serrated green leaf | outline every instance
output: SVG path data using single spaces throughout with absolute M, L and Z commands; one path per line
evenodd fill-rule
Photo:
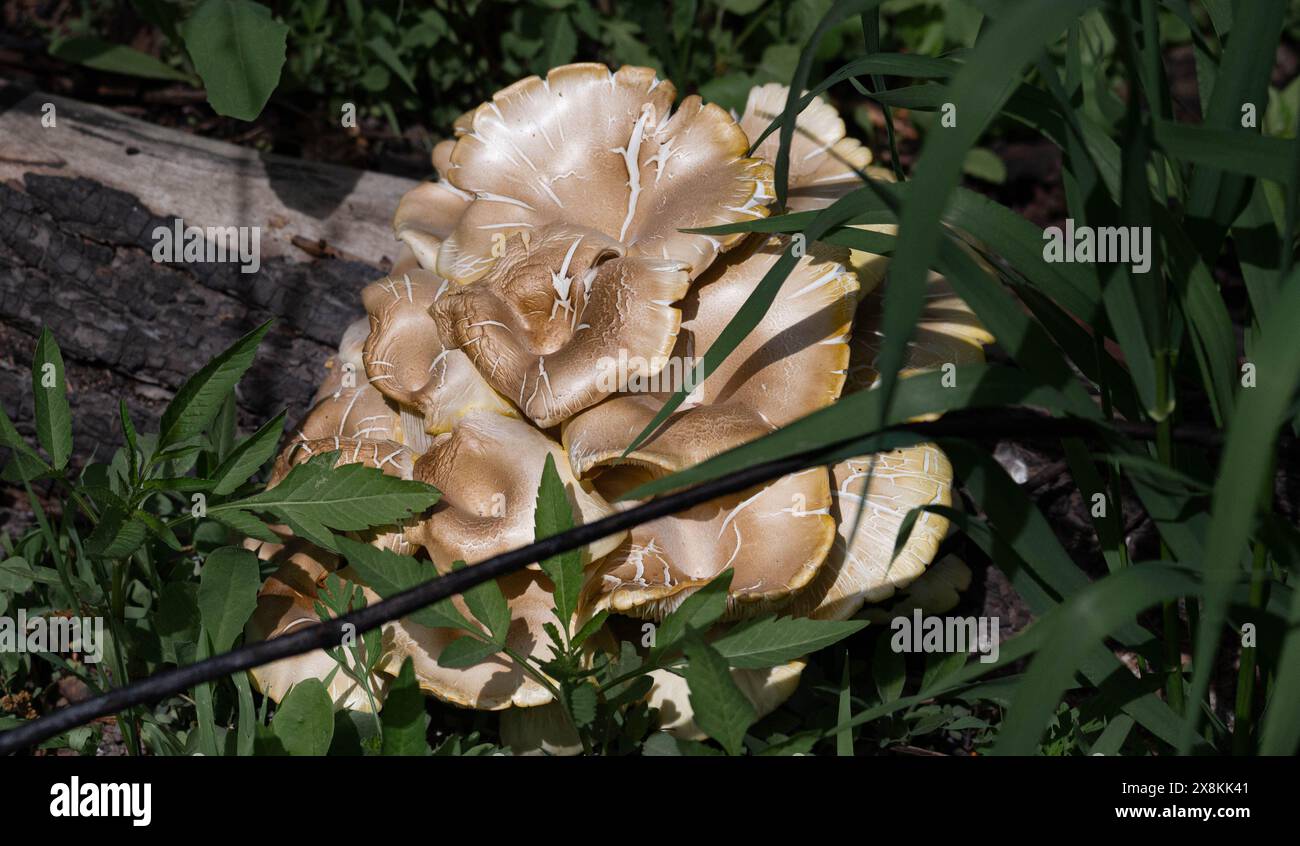
M 213 493 L 219 495 L 229 494 L 245 481 L 273 456 L 281 436 L 287 412 L 282 412 L 236 446 L 211 475 L 214 482 Z
M 505 644 L 511 621 L 510 611 L 504 595 L 497 581 L 489 580 L 473 587 L 462 594 L 464 602 L 477 621 L 487 628 L 498 650 Z M 463 562 L 457 562 L 452 566 L 458 570 L 465 566 Z
M 164 412 L 160 424 L 158 447 L 160 453 L 171 446 L 203 432 L 216 416 L 228 392 L 233 389 L 253 361 L 258 346 L 272 323 L 268 321 L 240 339 L 202 368 L 182 385 Z
M 461 669 L 476 665 L 485 661 L 498 653 L 501 649 L 497 644 L 480 640 L 472 636 L 467 635 L 454 640 L 448 644 L 437 657 L 437 663 L 441 666 L 453 669 Z
M 654 645 L 650 653 L 652 662 L 679 645 L 687 633 L 688 627 L 701 631 L 705 630 L 720 618 L 726 610 L 728 592 L 734 573 L 732 569 L 727 569 L 682 602 L 680 606 L 666 617 L 656 630 Z
M 389 688 L 381 713 L 382 729 L 382 754 L 386 756 L 425 756 L 430 754 L 426 733 L 430 720 L 425 708 L 425 700 L 415 676 L 412 658 L 406 657 L 403 661 L 398 675 Z
M 111 559 L 124 558 L 136 550 L 144 540 L 147 530 L 144 523 L 119 504 L 114 504 L 103 511 L 99 522 L 86 541 L 86 551 L 93 556 Z
M 597 708 L 597 693 L 596 688 L 588 684 L 580 684 L 569 693 L 569 703 L 574 722 L 580 727 L 589 725 L 595 720 Z
M 534 540 L 538 541 L 563 532 L 574 526 L 572 508 L 563 482 L 560 478 L 552 455 L 547 453 L 537 495 L 534 519 L 535 525 Z M 552 582 L 556 616 L 561 623 L 567 636 L 573 616 L 576 611 L 583 580 L 582 552 L 576 549 L 548 558 L 539 565 Z
M 12 556 L 0 562 L 0 591 L 15 594 L 23 594 L 32 587 L 36 580 L 35 575 L 26 559 L 20 556 Z
M 222 547 L 208 555 L 201 570 L 197 601 L 203 626 L 210 635 L 214 649 L 218 653 L 227 651 L 233 644 L 256 607 L 260 576 L 257 557 L 251 552 L 237 547 Z
M 864 628 L 868 623 L 864 620 L 826 621 L 795 617 L 779 617 L 767 615 L 740 623 L 712 642 L 712 647 L 727 660 L 732 667 L 747 669 L 767 668 L 783 664 L 824 648 Z
M 218 114 L 249 121 L 256 119 L 279 82 L 289 28 L 273 18 L 269 9 L 250 0 L 203 0 L 180 28 L 188 52 L 207 92 L 209 102 Z
M 320 680 L 311 678 L 296 683 L 277 709 L 271 725 L 272 731 L 287 753 L 294 756 L 323 756 L 328 752 L 334 731 L 333 704 L 326 689 Z
M 574 636 L 571 644 L 574 649 L 578 648 L 591 636 L 601 629 L 610 615 L 607 609 L 599 612 L 589 619 L 582 626 Z
M 721 744 L 730 755 L 742 753 L 745 734 L 758 717 L 753 704 L 746 698 L 732 678 L 726 660 L 696 633 L 692 633 L 686 638 L 685 649 L 689 661 L 684 673 L 690 691 L 689 698 L 694 714 L 694 719 L 699 728 Z
M 253 496 L 208 508 L 208 514 L 213 517 L 233 511 L 255 511 L 272 513 L 318 545 L 334 550 L 335 541 L 331 531 L 357 531 L 377 526 L 392 525 L 423 511 L 437 502 L 439 495 L 436 489 L 421 482 L 405 480 L 387 475 L 380 470 L 360 464 L 345 464 L 332 468 L 314 458 L 295 466 L 277 486 Z
M 144 523 L 148 531 L 161 540 L 171 549 L 178 552 L 183 550 L 183 546 L 173 530 L 151 513 L 137 509 L 133 515 L 134 519 Z
M 247 537 L 270 543 L 281 543 L 281 538 L 277 535 L 262 521 L 247 512 L 236 510 L 228 510 L 211 516 L 213 520 Z
M 121 400 L 119 404 L 119 417 L 125 442 L 125 448 L 127 452 L 127 478 L 133 485 L 139 479 L 139 467 L 140 453 L 137 432 L 131 418 L 129 410 L 125 400 Z
M 348 563 L 361 577 L 364 582 L 384 599 L 439 577 L 437 571 L 431 563 L 408 556 L 404 556 L 341 536 L 337 541 L 340 552 Z M 470 630 L 471 623 L 452 605 L 451 600 L 444 600 L 414 612 L 406 618 L 422 625 L 435 628 L 450 628 Z
M 67 388 L 61 351 L 47 327 L 42 331 L 35 350 L 31 367 L 35 412 L 35 423 L 38 440 L 50 456 L 53 467 L 57 470 L 64 469 L 71 454 L 72 446 L 71 414 L 67 396 Z

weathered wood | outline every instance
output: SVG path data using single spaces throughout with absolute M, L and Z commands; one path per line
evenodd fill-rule
M 0 401 L 24 434 L 31 434 L 32 391 L 28 369 L 36 338 L 44 325 L 56 335 L 65 356 L 78 458 L 105 454 L 121 440 L 116 407 L 125 397 L 139 427 L 151 427 L 183 379 L 240 336 L 269 317 L 277 318 L 257 361 L 238 391 L 242 425 L 252 427 L 287 406 L 292 419 L 303 411 L 324 374 L 323 365 L 349 323 L 363 315 L 358 294 L 398 253 L 388 222 L 401 194 L 416 184 L 407 179 L 280 157 L 143 123 L 102 108 L 0 85 Z M 178 218 L 197 226 L 260 226 L 262 263 L 259 272 L 244 275 L 234 263 L 159 264 L 153 260 L 153 230 Z M 42 126 L 43 105 L 54 104 L 55 127 Z M 296 244 L 326 242 L 326 251 L 304 249 Z

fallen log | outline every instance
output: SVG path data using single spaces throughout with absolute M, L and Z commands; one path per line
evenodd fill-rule
M 287 405 L 291 421 L 302 413 L 324 374 L 324 364 L 349 323 L 364 315 L 357 292 L 391 265 L 398 249 L 388 224 L 399 197 L 417 183 L 407 179 L 273 155 L 148 124 L 99 107 L 0 83 L 0 403 L 26 436 L 32 433 L 31 355 L 42 326 L 51 328 L 63 351 L 73 418 L 77 461 L 108 458 L 122 439 L 116 405 L 124 397 L 139 428 L 151 428 L 184 378 L 267 317 L 276 319 L 256 362 L 238 390 L 241 427 L 252 429 Z M 245 274 L 236 262 L 155 262 L 156 227 L 173 227 L 179 217 L 187 227 L 259 227 L 260 268 Z

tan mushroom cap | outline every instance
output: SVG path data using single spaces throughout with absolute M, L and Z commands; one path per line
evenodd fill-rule
M 984 362 L 983 347 L 995 340 L 969 307 L 953 290 L 949 282 L 937 273 L 930 273 L 926 285 L 925 304 L 904 355 L 902 376 L 939 369 L 946 364 L 959 365 Z M 883 344 L 882 331 L 884 285 L 865 294 L 857 308 L 850 347 L 852 352 L 845 392 L 851 392 L 871 387 L 880 377 L 875 365 Z
M 581 597 L 585 615 L 605 609 L 647 619 L 660 619 L 730 566 L 733 570 L 725 619 L 737 619 L 783 605 L 792 595 L 814 579 L 834 541 L 827 474 L 823 468 L 814 468 L 632 528 L 627 539 L 591 569 Z M 616 471 L 624 484 L 632 484 L 637 471 L 624 467 Z M 596 479 L 600 490 L 615 493 L 603 484 L 606 473 Z
M 790 150 L 787 207 L 794 212 L 821 209 L 862 185 L 857 171 L 866 170 L 872 159 L 871 150 L 847 135 L 845 124 L 833 107 L 817 96 L 798 116 Z M 751 89 L 740 125 L 751 140 L 758 138 L 773 120 L 783 114 L 789 88 L 777 82 Z M 754 152 L 768 161 L 775 162 L 779 147 L 779 130 L 769 135 Z M 881 176 L 884 172 L 873 169 L 872 176 Z
M 436 266 L 439 246 L 452 232 L 472 200 L 471 196 L 447 183 L 439 181 L 422 183 L 405 194 L 399 202 L 393 221 L 394 232 L 397 238 L 410 248 L 422 269 L 433 270 Z
M 826 555 L 834 536 L 827 474 L 818 468 L 633 529 L 629 540 L 600 564 L 586 594 L 593 607 L 658 618 L 727 567 L 734 567 L 730 614 L 737 617 L 780 604 L 811 580 Z M 763 435 L 831 403 L 839 396 L 849 359 L 848 334 L 857 292 L 856 278 L 845 266 L 847 252 L 817 244 L 797 262 L 759 326 L 656 433 L 630 454 L 627 460 L 655 475 L 681 470 Z M 723 257 L 700 279 L 683 304 L 683 327 L 673 355 L 679 362 L 709 348 L 787 246 L 783 239 L 758 237 Z M 621 460 L 622 452 L 654 417 L 669 393 L 619 395 L 576 416 L 563 429 L 563 439 L 576 472 L 585 477 Z
M 949 554 L 934 563 L 917 579 L 897 594 L 899 600 L 888 608 L 879 606 L 867 608 L 863 615 L 872 622 L 883 624 L 898 616 L 910 616 L 916 608 L 928 615 L 941 615 L 951 610 L 959 604 L 962 593 L 968 589 L 972 580 L 972 574 L 968 566 L 957 556 Z
M 377 390 L 407 411 L 404 440 L 421 453 L 430 443 L 426 436 L 448 431 L 457 419 L 470 411 L 481 410 L 514 416 L 514 409 L 483 380 L 464 352 L 454 343 L 445 343 L 430 312 L 449 284 L 429 271 L 411 270 L 398 277 L 389 277 L 369 285 L 361 294 L 369 316 L 370 331 L 363 350 L 364 372 Z
M 626 385 L 627 367 L 618 367 L 618 361 L 642 361 L 653 367 L 665 362 L 678 334 L 682 313 L 671 305 L 685 296 L 690 283 L 684 265 L 667 260 L 623 257 L 624 246 L 598 232 L 561 225 L 541 226 L 533 238 L 513 238 L 489 272 L 475 282 L 446 291 L 433 309 L 440 335 L 450 344 L 462 349 L 484 379 L 541 427 L 551 427 Z
M 435 145 L 431 157 L 433 165 L 441 177 L 438 181 L 424 182 L 404 195 L 400 200 L 392 223 L 395 235 L 421 267 L 427 270 L 435 270 L 439 246 L 451 233 L 474 197 L 448 182 L 446 177 L 451 165 L 451 152 L 455 144 L 454 140 L 445 140 Z M 395 268 L 395 273 L 408 270 L 409 266 L 403 257 Z
M 499 710 L 513 706 L 525 708 L 543 705 L 554 700 L 549 690 L 502 653 L 470 667 L 457 669 L 442 666 L 437 659 L 451 642 L 470 635 L 455 629 L 427 627 L 404 618 L 391 627 L 392 651 L 386 670 L 395 675 L 405 658 L 410 656 L 420 688 L 440 699 L 459 706 L 483 710 Z M 506 642 L 508 649 L 542 663 L 553 658 L 551 643 L 543 628 L 546 623 L 554 623 L 552 585 L 541 572 L 524 570 L 497 579 L 509 607 L 511 622 Z M 473 618 L 459 595 L 452 598 L 453 605 L 469 620 Z
M 296 538 L 283 547 L 265 545 L 258 556 L 278 563 L 278 570 L 269 577 L 260 590 L 255 609 L 245 628 L 246 638 L 249 643 L 272 638 L 321 621 L 315 607 L 318 595 L 328 575 L 339 567 L 337 556 Z M 253 668 L 249 672 L 257 691 L 279 703 L 293 685 L 310 678 L 328 681 L 327 690 L 335 706 L 366 712 L 371 710 L 369 699 L 360 684 L 346 673 L 324 649 L 310 652 Z M 379 705 L 387 683 L 387 677 L 376 674 L 370 679 Z M 379 597 L 363 585 L 367 603 L 378 602 Z M 346 568 L 338 572 L 345 582 L 355 582 Z
M 428 516 L 407 530 L 407 539 L 424 547 L 435 564 L 444 572 L 457 560 L 473 564 L 511 549 L 534 542 L 536 498 L 547 454 L 553 456 L 559 477 L 568 491 L 570 502 L 584 523 L 591 523 L 614 512 L 601 496 L 576 479 L 563 449 L 525 421 L 479 411 L 464 415 L 449 433 L 437 436 L 429 450 L 415 462 L 414 477 L 437 487 L 444 495 Z M 623 539 L 621 534 L 592 543 L 585 552 L 592 559 L 605 555 Z
M 856 277 L 847 267 L 848 251 L 816 243 L 798 260 L 761 322 L 652 437 L 630 454 L 629 460 L 667 472 L 682 470 L 723 451 L 756 438 L 834 402 L 839 397 L 850 360 L 848 341 L 858 287 Z M 671 358 L 656 386 L 677 389 L 677 384 L 665 385 L 664 372 L 684 379 L 693 369 L 694 357 L 707 351 L 789 245 L 788 239 L 755 237 L 722 258 L 695 285 L 682 304 L 683 324 Z M 578 415 L 564 426 L 563 439 L 575 469 L 580 475 L 616 459 L 653 418 L 672 391 L 624 393 Z
M 358 370 L 355 387 L 341 387 L 315 404 L 294 430 L 296 440 L 303 441 L 318 440 L 330 438 L 384 440 L 404 440 L 400 412 L 367 382 L 364 370 Z
M 313 405 L 293 430 L 298 440 L 313 440 L 333 437 L 352 439 L 403 440 L 400 411 L 370 384 L 365 371 L 363 352 L 370 330 L 369 318 L 363 318 L 350 324 L 343 336 L 338 352 L 325 362 L 327 373 L 313 400 Z
M 932 560 L 948 530 L 949 520 L 933 513 L 920 512 L 906 544 L 891 564 L 896 536 L 908 512 L 921 505 L 952 505 L 952 466 L 943 452 L 930 443 L 916 446 L 842 461 L 833 468 L 835 506 L 833 511 L 838 531 L 833 551 L 812 584 L 799 593 L 789 607 L 791 615 L 840 620 L 851 618 L 864 603 L 884 600 L 920 576 Z M 849 540 L 865 487 L 867 494 L 856 536 Z
M 800 659 L 766 669 L 731 669 L 731 677 L 741 691 L 754 707 L 760 719 L 772 713 L 792 696 L 797 688 L 807 661 Z M 659 710 L 659 728 L 678 738 L 698 741 L 706 739 L 707 735 L 695 723 L 689 688 L 685 679 L 667 670 L 655 670 L 649 674 L 654 681 L 648 697 L 648 704 Z
M 791 605 L 792 613 L 827 619 L 847 619 L 866 603 L 884 600 L 925 573 L 948 529 L 949 521 L 935 514 L 921 512 L 903 551 L 890 564 L 897 532 L 909 510 L 922 504 L 952 505 L 953 470 L 947 458 L 936 445 L 922 444 L 874 456 L 876 460 L 857 536 L 849 540 L 873 457 L 862 456 L 839 463 L 832 469 L 836 492 L 835 513 L 839 536 L 829 560 L 818 577 Z M 903 377 L 945 366 L 984 361 L 983 346 L 994 339 L 941 275 L 929 275 L 923 312 L 905 351 Z M 858 306 L 853 327 L 846 393 L 866 389 L 877 382 L 876 360 L 882 345 L 883 285 L 866 292 Z M 854 252 L 854 263 L 881 260 L 879 256 Z
M 362 350 L 369 332 L 369 320 L 363 317 L 349 324 L 343 335 L 337 352 L 325 361 L 326 375 L 313 398 L 313 405 L 339 391 L 344 385 L 345 380 L 354 382 L 365 381 L 363 374 Z
M 692 267 L 692 276 L 700 274 L 719 253 L 742 236 L 711 237 L 678 231 L 764 217 L 772 194 L 770 164 L 747 156 L 748 138 L 726 111 L 691 95 L 672 113 L 675 88 L 648 68 L 626 66 L 613 73 L 603 65 L 588 63 L 553 68 L 544 80 L 534 75 L 505 88 L 457 124 L 459 138 L 450 156 L 449 181 L 475 198 L 438 253 L 438 273 L 457 282 L 469 282 L 486 272 L 493 260 L 494 236 L 533 232 L 550 222 L 598 231 L 628 247 L 628 255 L 669 259 Z
M 526 708 L 509 708 L 501 712 L 499 729 L 502 745 L 509 748 L 516 756 L 544 756 L 563 757 L 580 755 L 583 751 L 582 742 L 567 715 L 562 704 L 557 701 L 536 707 Z

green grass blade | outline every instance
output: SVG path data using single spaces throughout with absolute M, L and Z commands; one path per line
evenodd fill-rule
M 1253 104 L 1259 120 L 1267 103 L 1267 91 L 1274 60 L 1274 51 L 1260 46 L 1278 44 L 1287 7 L 1287 0 L 1251 0 L 1248 14 L 1235 14 L 1235 26 L 1227 42 L 1209 101 L 1204 111 L 1205 128 L 1244 134 L 1257 134 L 1258 130 L 1243 127 L 1243 106 Z M 1228 174 L 1215 167 L 1200 166 L 1192 174 L 1187 207 L 1192 239 L 1208 264 L 1212 264 L 1219 250 L 1223 235 L 1249 199 L 1250 181 L 1238 175 Z
M 1295 703 L 1300 702 L 1300 589 L 1293 592 L 1290 610 L 1286 619 L 1286 632 L 1277 663 L 1279 669 L 1271 688 L 1269 705 L 1264 715 L 1259 752 L 1264 755 L 1279 756 L 1294 756 L 1300 748 L 1300 709 L 1295 708 Z
M 1291 156 L 1290 143 L 1285 140 L 1237 130 L 1213 128 L 1161 120 L 1154 123 L 1155 140 L 1161 148 L 1173 158 L 1228 174 L 1235 174 L 1267 179 L 1282 184 L 1288 181 Z
M 871 424 L 880 410 L 881 396 L 878 390 L 858 392 L 841 397 L 836 403 L 804 417 L 761 438 L 732 449 L 686 470 L 651 481 L 626 494 L 623 498 L 639 499 L 677 488 L 713 479 L 752 465 L 820 448 L 857 436 L 865 441 L 879 434 L 879 429 Z M 918 374 L 901 383 L 887 422 L 902 422 L 922 415 L 962 408 L 992 407 L 1019 404 L 1034 405 L 1061 410 L 1067 403 L 1054 389 L 1037 384 L 1021 372 L 999 365 L 963 365 L 954 369 L 955 383 L 953 387 L 943 387 L 944 374 L 937 372 Z M 875 451 L 860 443 L 845 446 L 844 457 Z M 898 443 L 918 442 L 918 436 L 908 435 Z
M 1276 435 L 1286 420 L 1290 399 L 1300 381 L 1300 344 L 1295 344 L 1295 327 L 1300 324 L 1300 272 L 1293 272 L 1284 283 L 1276 308 L 1263 318 L 1262 338 L 1257 359 L 1258 387 L 1243 391 L 1228 427 L 1228 438 L 1220 462 L 1220 471 L 1214 492 L 1211 519 L 1204 556 L 1206 587 L 1200 627 L 1195 641 L 1195 662 L 1190 701 L 1196 705 L 1205 697 L 1227 607 L 1229 592 L 1237 575 L 1243 549 L 1254 528 L 1255 519 L 1272 469 Z M 1189 707 L 1180 748 L 1189 747 L 1200 719 L 1200 707 Z
M 940 218 L 950 194 L 960 181 L 965 156 L 1016 87 L 1020 70 L 1045 49 L 1046 45 L 1082 13 L 1096 4 L 1096 0 L 1062 0 L 1048 4 L 1020 3 L 1016 14 L 999 19 L 989 28 L 951 84 L 957 125 L 930 134 L 916 167 L 916 178 L 900 219 L 901 240 L 890 269 L 890 283 L 885 296 L 882 330 L 885 342 L 876 367 L 881 375 L 880 391 L 884 398 L 876 423 L 882 422 L 892 397 L 907 344 L 922 309 L 926 275 L 931 257 L 938 252 L 941 237 Z
M 1176 597 L 1195 594 L 1200 584 L 1186 569 L 1162 562 L 1146 562 L 1110 575 L 1076 593 L 1037 624 L 1051 629 L 1047 641 L 1037 653 L 1017 691 L 994 748 L 994 754 L 1027 755 L 1034 753 L 1043 734 L 1089 650 L 1122 625 L 1127 624 L 1143 610 Z

